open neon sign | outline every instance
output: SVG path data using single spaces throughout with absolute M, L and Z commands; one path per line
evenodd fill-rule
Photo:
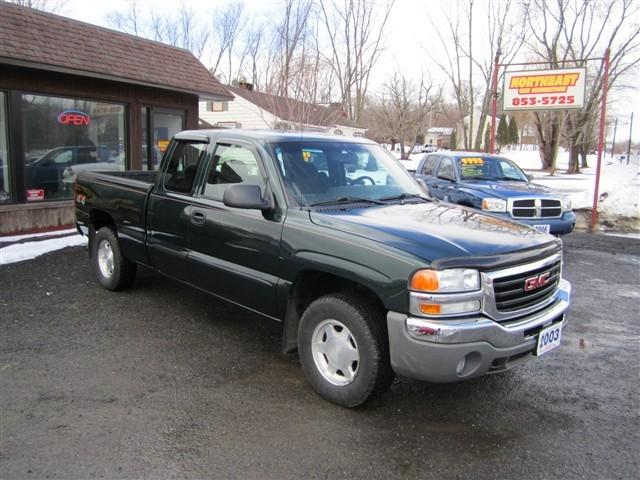
M 64 125 L 85 126 L 90 124 L 91 119 L 89 115 L 83 112 L 76 110 L 64 110 L 57 115 L 57 120 L 60 124 Z

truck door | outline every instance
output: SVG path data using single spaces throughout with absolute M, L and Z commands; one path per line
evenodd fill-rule
M 194 273 L 201 281 L 203 287 L 215 294 L 268 315 L 275 316 L 275 297 L 278 278 L 279 248 L 282 229 L 282 219 L 265 214 L 261 211 L 228 207 L 223 202 L 223 195 L 229 185 L 238 183 L 257 185 L 265 192 L 266 184 L 265 169 L 258 151 L 252 146 L 239 140 L 226 141 L 220 140 L 217 144 L 205 170 L 200 186 L 193 199 L 193 207 L 190 213 L 189 256 Z
M 430 190 L 433 196 L 449 203 L 455 190 L 456 176 L 455 166 L 452 159 L 447 157 L 442 157 L 442 158 L 438 167 L 436 176 L 430 186 Z
M 175 140 L 171 147 L 156 186 L 150 195 L 147 208 L 147 248 L 151 265 L 162 272 L 182 280 L 189 281 L 190 273 L 187 262 L 187 239 L 190 226 L 192 195 L 198 170 L 205 162 L 209 143 L 183 140 Z

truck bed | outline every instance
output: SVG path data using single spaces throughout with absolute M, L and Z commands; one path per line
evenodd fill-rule
M 78 183 L 83 184 L 86 182 L 93 183 L 93 182 L 110 184 L 137 189 L 141 189 L 146 192 L 155 182 L 157 177 L 157 171 L 114 171 L 112 172 L 83 172 L 79 173 Z
M 153 171 L 122 171 L 118 172 L 80 172 L 75 183 L 76 214 L 81 223 L 89 224 L 91 216 L 106 214 L 114 221 L 122 247 L 126 250 L 130 259 L 142 263 L 147 263 L 147 258 L 145 246 L 146 224 L 146 206 L 148 197 L 155 183 L 157 172 Z

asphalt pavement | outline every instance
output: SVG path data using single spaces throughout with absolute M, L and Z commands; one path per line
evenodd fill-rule
M 0 475 L 1 479 L 79 478 L 328 478 L 621 479 L 638 478 L 640 470 L 640 241 L 631 239 L 574 234 L 565 238 L 565 275 L 574 285 L 574 302 L 561 348 L 509 372 L 455 384 L 437 385 L 399 378 L 384 396 L 357 410 L 348 410 L 331 404 L 318 397 L 305 382 L 296 355 L 280 356 L 280 326 L 146 270 L 141 270 L 132 290 L 119 293 L 108 292 L 95 283 L 84 249 L 75 247 L 26 262 L 0 267 Z

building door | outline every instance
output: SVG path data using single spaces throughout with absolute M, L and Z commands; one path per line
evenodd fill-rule
M 172 136 L 185 129 L 185 111 L 163 109 L 150 107 L 142 107 L 141 115 L 142 121 L 142 170 L 158 170 L 162 157 L 167 149 Z

